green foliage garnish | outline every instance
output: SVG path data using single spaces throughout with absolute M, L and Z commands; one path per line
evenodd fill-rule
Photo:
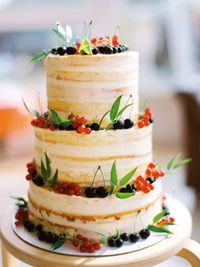
M 52 29 L 52 31 L 56 34 L 58 38 L 63 39 L 61 40 L 66 41 L 66 34 L 63 32 L 57 29 Z
M 108 241 L 108 237 L 106 235 L 102 235 L 101 238 L 102 245 L 103 244 L 105 244 L 106 245 Z
M 66 241 L 66 239 L 64 238 L 62 238 L 58 240 L 52 244 L 51 250 L 54 250 L 52 251 L 56 250 L 62 246 Z
M 118 184 L 118 180 L 116 166 L 116 160 L 115 160 L 112 166 L 111 171 L 111 181 L 113 185 L 117 185 Z
M 133 176 L 135 173 L 137 169 L 137 167 L 132 170 L 127 174 L 120 180 L 119 185 L 122 186 L 126 185 Z
M 123 95 L 122 95 L 118 97 L 113 104 L 110 111 L 110 119 L 113 123 L 115 121 L 118 113 L 121 101 L 121 99 Z
M 11 197 L 16 200 L 15 206 L 18 208 L 25 208 L 25 210 L 28 206 L 27 202 L 24 198 L 20 197 Z
M 162 218 L 166 216 L 166 211 L 162 210 L 164 211 L 162 211 L 153 218 L 153 223 L 156 223 L 157 222 Z
M 90 42 L 88 39 L 89 38 L 83 37 L 81 41 L 81 44 L 79 49 L 79 53 L 82 55 L 92 55 L 91 43 Z
M 51 167 L 50 164 L 51 166 L 50 160 L 46 153 L 45 154 L 45 165 L 42 159 L 41 162 L 41 171 L 42 177 L 44 184 L 46 184 L 51 187 L 56 183 L 58 175 L 58 170 L 57 168 L 52 179 L 50 179 L 52 170 L 51 171 Z
M 163 227 L 159 227 L 154 225 L 148 225 L 147 229 L 148 227 L 148 231 L 149 230 L 153 232 L 161 233 L 174 234 L 172 232 L 167 229 Z
M 127 184 L 134 175 L 137 169 L 137 167 L 132 170 L 128 173 L 119 181 L 118 180 L 117 170 L 116 165 L 116 161 L 114 161 L 112 167 L 111 166 L 110 179 L 110 193 L 111 195 L 114 191 L 116 196 L 117 197 L 123 199 L 133 196 L 136 193 L 126 193 L 118 192 L 121 187 Z
M 51 109 L 49 112 L 49 117 L 51 124 L 52 124 L 56 127 L 58 128 L 59 127 L 63 127 L 61 128 L 65 129 L 69 126 L 71 125 L 74 120 L 73 118 L 71 119 L 67 119 L 60 117 L 56 111 Z
M 192 158 L 188 158 L 177 162 L 175 164 L 176 159 L 180 156 L 180 153 L 177 153 L 177 154 L 173 156 L 171 160 L 169 161 L 167 165 L 167 169 L 168 171 L 172 169 L 176 169 L 185 165 L 192 161 Z
M 135 193 L 130 193 L 116 192 L 115 194 L 117 198 L 124 199 L 126 199 L 135 195 Z
M 31 63 L 45 59 L 50 53 L 51 51 L 50 50 L 46 51 L 46 50 L 42 52 L 38 54 L 37 54 L 31 58 L 30 62 L 28 63 Z
M 22 99 L 23 103 L 26 109 L 30 114 L 36 116 L 34 117 L 39 117 L 40 115 L 38 111 L 27 104 L 23 98 Z
M 99 122 L 100 129 L 103 120 L 108 113 L 110 118 L 111 123 L 108 124 L 106 128 L 107 129 L 108 129 L 112 128 L 113 124 L 117 121 L 128 107 L 133 106 L 133 103 L 128 104 L 129 100 L 132 99 L 132 96 L 130 96 L 127 102 L 124 107 L 119 110 L 121 102 L 123 95 L 120 95 L 114 102 L 110 110 L 107 111 L 102 117 Z

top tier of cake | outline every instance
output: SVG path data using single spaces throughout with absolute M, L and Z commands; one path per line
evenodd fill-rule
M 47 76 L 47 86 L 48 108 L 56 110 L 61 115 L 67 115 L 70 113 L 87 116 L 89 122 L 98 122 L 104 113 L 108 111 L 117 97 L 123 94 L 122 104 L 126 102 L 129 96 L 133 95 L 133 109 L 132 113 L 133 119 L 138 113 L 138 52 L 124 52 L 113 55 L 106 55 L 100 54 L 92 56 L 83 55 L 54 56 L 48 56 L 45 61 L 45 65 Z M 130 109 L 122 115 L 125 117 L 130 114 Z M 106 118 L 103 123 L 107 123 Z

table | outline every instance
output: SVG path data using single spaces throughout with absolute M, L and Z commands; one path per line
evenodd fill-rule
M 82 267 L 106 267 L 111 266 L 120 267 L 145 267 L 152 266 L 166 260 L 175 255 L 181 256 L 189 261 L 193 267 L 200 267 L 200 245 L 196 242 L 189 239 L 192 226 L 192 220 L 189 212 L 178 200 L 174 199 L 173 203 L 184 220 L 182 226 L 177 228 L 175 234 L 148 248 L 135 252 L 122 255 L 98 257 L 93 256 L 89 257 L 71 256 L 56 254 L 34 247 L 17 237 L 12 228 L 11 223 L 13 212 L 9 211 L 3 218 L 0 225 L 0 230 L 2 243 L 3 263 L 3 267 L 18 267 L 17 261 L 11 255 L 24 262 L 33 266 L 40 267 L 73 267 L 77 266 Z

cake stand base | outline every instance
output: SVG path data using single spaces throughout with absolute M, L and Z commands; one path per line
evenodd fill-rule
M 120 255 L 100 257 L 85 257 L 61 255 L 53 253 L 34 247 L 20 239 L 14 232 L 12 228 L 11 222 L 13 214 L 11 211 L 6 215 L 2 219 L 0 228 L 3 252 L 3 267 L 16 267 L 18 266 L 14 259 L 10 254 L 22 261 L 33 266 L 40 267 L 70 267 L 74 266 L 85 267 L 106 267 L 110 266 L 119 267 L 133 267 L 138 266 L 145 267 L 152 266 L 168 259 L 176 254 L 188 260 L 192 265 L 194 267 L 200 266 L 200 246 L 194 241 L 189 240 L 192 226 L 192 221 L 189 211 L 177 200 L 173 198 L 173 205 L 176 209 L 179 216 L 183 217 L 183 223 L 178 226 L 175 234 L 150 247 L 131 253 Z

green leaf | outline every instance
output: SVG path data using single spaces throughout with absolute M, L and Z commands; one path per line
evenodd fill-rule
M 113 104 L 111 108 L 110 115 L 110 119 L 112 122 L 115 121 L 116 117 L 118 113 L 121 101 L 121 99 L 123 95 L 122 95 L 118 97 Z
M 57 182 L 58 174 L 58 169 L 56 169 L 56 171 L 51 181 L 50 187 L 53 187 L 56 182 Z
M 79 53 L 82 55 L 92 55 L 91 43 L 90 42 L 88 39 L 89 38 L 83 37 L 81 41 L 81 44 L 79 49 Z
M 182 160 L 177 163 L 173 166 L 173 169 L 176 169 L 181 167 L 191 162 L 192 160 L 192 158 L 187 158 L 189 159 Z
M 15 197 L 11 196 L 12 198 L 16 200 L 15 206 L 19 208 L 20 207 L 27 208 L 28 205 L 26 200 L 24 198 L 20 197 Z
M 30 62 L 28 63 L 32 63 L 37 61 L 42 60 L 46 58 L 50 52 L 51 51 L 44 51 L 41 53 L 37 54 L 31 58 Z
M 116 119 L 120 117 L 127 108 L 133 105 L 133 103 L 129 104 L 123 107 L 118 113 L 116 117 Z
M 166 211 L 163 211 L 161 212 L 154 217 L 153 219 L 153 223 L 156 223 L 157 222 L 162 218 L 166 216 Z
M 132 170 L 121 179 L 119 183 L 120 186 L 126 185 L 131 178 L 132 178 L 135 173 L 137 169 L 137 167 Z
M 23 98 L 22 99 L 23 103 L 26 109 L 30 114 L 36 116 L 34 117 L 39 117 L 40 116 L 39 112 L 27 104 Z
M 106 245 L 108 241 L 108 237 L 106 235 L 102 235 L 101 238 L 102 244 L 105 244 Z
M 158 227 L 154 225 L 148 225 L 147 229 L 148 227 L 148 231 L 149 230 L 153 232 L 161 233 L 174 234 L 172 232 L 167 229 L 163 227 Z
M 41 159 L 41 174 L 44 182 L 48 181 L 47 180 L 47 176 L 45 167 L 43 162 Z
M 116 160 L 115 160 L 112 166 L 111 171 L 111 181 L 113 185 L 117 185 L 118 183 L 117 173 L 116 166 Z
M 51 123 L 55 126 L 58 127 L 62 121 L 58 114 L 55 110 L 50 109 L 50 117 L 49 115 Z
M 50 177 L 51 173 L 50 161 L 49 158 L 45 152 L 46 167 L 46 171 L 47 181 Z
M 59 38 L 66 42 L 66 34 L 65 34 L 60 31 L 56 29 L 52 29 L 52 30 L 57 36 Z
M 172 167 L 174 163 L 178 156 L 179 158 L 180 154 L 181 153 L 177 153 L 177 155 L 176 153 L 168 163 L 167 166 L 167 170 L 170 170 Z
M 55 250 L 61 247 L 66 241 L 66 240 L 67 239 L 63 238 L 58 240 L 52 244 L 51 250 Z
M 74 118 L 71 119 L 63 121 L 65 122 L 60 123 L 59 127 L 60 126 L 62 126 L 63 129 L 65 129 L 69 126 L 71 125 L 74 120 Z
M 116 192 L 116 194 L 115 194 L 117 198 L 122 199 L 126 199 L 135 195 L 135 193 L 130 193 Z
M 115 187 L 113 183 L 111 181 L 110 183 L 110 196 L 113 192 Z

